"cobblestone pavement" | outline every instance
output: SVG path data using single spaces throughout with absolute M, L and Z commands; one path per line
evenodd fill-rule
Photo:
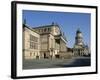
M 90 66 L 91 64 L 91 62 L 90 57 L 74 57 L 70 59 L 39 59 L 41 60 L 36 59 L 29 61 L 24 61 L 23 64 L 23 69 L 34 69 L 47 68 L 55 68 L 68 67 L 75 67 L 86 66 Z

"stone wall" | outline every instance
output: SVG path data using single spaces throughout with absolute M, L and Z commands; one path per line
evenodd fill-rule
M 26 27 L 24 27 L 23 34 L 23 53 L 24 59 L 30 59 L 39 58 L 40 54 L 40 40 L 39 42 L 40 38 L 40 35 L 36 33 L 30 29 Z M 34 46 L 32 47 L 37 46 L 37 49 L 31 48 L 30 45 L 31 44 L 30 41 L 31 43 L 30 39 L 30 35 L 35 36 L 37 38 L 38 38 L 37 44 L 39 45 L 32 45 Z

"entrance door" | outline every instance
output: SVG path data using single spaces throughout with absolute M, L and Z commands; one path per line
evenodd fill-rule
M 44 58 L 46 58 L 46 53 L 44 53 Z
M 78 50 L 78 56 L 80 56 L 80 50 Z
M 60 58 L 60 55 L 56 55 L 55 54 L 56 58 Z

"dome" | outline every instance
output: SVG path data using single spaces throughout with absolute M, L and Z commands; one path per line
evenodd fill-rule
M 77 33 L 81 33 L 80 28 L 79 30 L 78 28 Z
M 82 34 L 83 33 L 79 33 L 78 32 L 77 37 L 83 37 Z

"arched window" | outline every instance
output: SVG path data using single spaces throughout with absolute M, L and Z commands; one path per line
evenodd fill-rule
M 48 33 L 50 30 L 50 28 L 48 28 Z
M 44 28 L 44 32 L 47 32 L 47 28 Z

